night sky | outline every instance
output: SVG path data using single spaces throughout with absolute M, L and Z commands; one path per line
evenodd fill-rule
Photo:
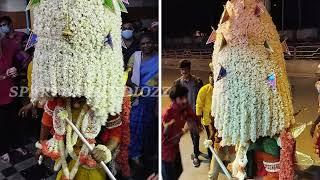
M 163 32 L 165 36 L 175 37 L 180 36 L 191 35 L 195 30 L 199 30 L 207 33 L 211 32 L 210 26 L 214 26 L 216 28 L 223 10 L 223 6 L 227 0 L 194 0 L 190 1 L 182 0 L 163 0 L 162 10 L 163 20 Z M 301 28 L 317 27 L 320 28 L 320 0 L 300 0 L 301 4 L 302 14 L 302 21 Z M 284 29 L 299 29 L 298 2 L 299 0 L 285 0 L 285 23 Z M 276 25 L 279 30 L 281 29 L 281 0 L 271 0 L 272 3 L 271 14 Z

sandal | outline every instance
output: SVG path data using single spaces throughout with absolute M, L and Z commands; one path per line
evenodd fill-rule
M 6 163 L 10 163 L 10 157 L 8 153 L 5 154 L 0 157 L 0 158 L 2 162 Z
M 25 149 L 21 148 L 18 148 L 14 150 L 16 151 L 22 155 L 23 156 L 27 155 L 28 153 L 29 152 Z
M 199 159 L 195 157 L 194 159 L 193 157 L 193 166 L 195 167 L 199 167 L 200 165 L 200 160 Z

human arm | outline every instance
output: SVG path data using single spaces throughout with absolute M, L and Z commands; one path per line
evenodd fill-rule
M 167 136 L 171 126 L 175 123 L 174 114 L 173 116 L 174 112 L 173 110 L 169 108 L 169 109 L 166 110 L 162 117 L 162 131 L 165 136 Z
M 53 110 L 54 110 L 56 105 L 56 101 L 48 101 L 45 103 L 44 110 L 41 122 L 41 128 L 40 132 L 39 143 L 41 144 L 46 140 L 48 139 L 51 133 L 51 130 L 53 126 L 53 120 L 52 116 L 53 114 Z M 37 160 L 39 157 L 42 153 L 41 149 L 38 149 L 35 155 Z
M 197 96 L 196 103 L 196 117 L 197 115 L 198 119 L 201 119 L 202 118 L 205 104 L 205 97 L 206 99 L 205 89 L 206 88 L 202 87 L 199 92 Z
M 135 84 L 133 83 L 131 79 L 133 74 L 131 73 L 133 73 L 134 59 L 134 53 L 130 58 L 128 62 L 127 68 L 128 74 L 128 78 L 126 84 L 129 87 L 133 90 L 137 90 L 135 89 L 140 88 Z
M 175 122 L 175 121 L 176 120 L 172 119 L 168 122 L 163 122 L 163 132 L 166 136 L 167 135 L 170 128 Z
M 92 157 L 98 162 L 102 161 L 107 163 L 108 162 L 112 159 L 112 152 L 116 152 L 115 151 L 119 146 L 121 142 L 122 128 L 122 124 L 121 122 L 120 115 L 117 115 L 113 116 L 109 116 L 107 123 L 98 139 L 100 144 L 98 146 L 94 147 L 93 151 L 91 153 Z
M 121 138 L 122 124 L 120 115 L 116 115 L 114 116 L 110 116 L 108 119 L 108 121 L 106 124 L 107 127 L 104 129 L 100 137 L 100 139 L 105 146 L 107 146 L 108 149 L 113 152 L 119 145 L 121 140 Z M 110 125 L 108 122 L 111 122 Z

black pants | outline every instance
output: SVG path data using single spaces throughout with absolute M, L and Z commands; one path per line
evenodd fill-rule
M 190 131 L 190 135 L 193 143 L 194 155 L 196 158 L 200 155 L 199 144 L 200 137 L 199 135 L 199 131 L 197 130 L 193 131 Z
M 18 114 L 19 104 L 17 103 L 11 103 L 9 104 L 0 106 L 0 124 L 1 122 L 0 129 L 0 140 L 1 144 L 0 149 L 0 155 L 2 155 L 9 152 L 9 150 L 20 147 L 23 143 L 22 136 L 22 127 L 19 121 Z
M 168 162 L 162 161 L 162 168 L 161 173 L 162 171 L 162 176 L 163 180 L 178 180 L 183 171 L 181 159 L 180 152 L 177 156 L 175 161 L 173 162 Z

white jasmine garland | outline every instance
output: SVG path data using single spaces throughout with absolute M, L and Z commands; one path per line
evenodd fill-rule
M 259 137 L 272 136 L 280 133 L 284 128 L 288 128 L 294 121 L 290 87 L 286 73 L 285 63 L 279 37 L 271 18 L 265 9 L 263 13 L 258 17 L 254 14 L 254 10 L 257 4 L 256 0 L 236 0 L 227 2 L 226 8 L 230 16 L 229 20 L 224 23 L 220 24 L 217 30 L 217 39 L 214 48 L 212 59 L 214 77 L 218 77 L 220 66 L 224 67 L 228 73 L 220 81 L 215 81 L 215 87 L 213 95 L 212 108 L 212 114 L 215 119 L 215 126 L 218 130 L 218 134 L 222 139 L 221 145 L 243 145 L 250 141 L 255 142 Z M 274 73 L 277 80 L 275 90 L 268 85 L 267 78 L 270 73 Z M 269 53 L 264 46 L 266 40 L 275 52 Z M 227 45 L 220 50 L 220 43 L 223 37 L 227 40 Z M 243 2 L 245 7 L 243 9 Z
M 33 102 L 45 97 L 57 96 L 64 97 L 85 97 L 88 104 L 94 112 L 95 117 L 100 121 L 100 124 L 104 124 L 107 119 L 108 114 L 117 114 L 121 112 L 122 99 L 124 92 L 123 67 L 123 63 L 121 47 L 121 15 L 118 5 L 115 6 L 116 11 L 114 12 L 104 6 L 102 0 L 70 0 L 70 5 L 69 7 L 66 0 L 42 0 L 34 9 L 34 27 L 33 31 L 38 35 L 38 41 L 35 52 L 33 63 L 33 67 L 31 97 Z M 62 33 L 67 24 L 67 14 L 69 14 L 70 20 L 70 28 L 74 35 L 71 38 L 70 42 L 66 41 L 62 35 Z M 104 46 L 104 39 L 110 33 L 113 44 L 113 49 L 108 44 Z

